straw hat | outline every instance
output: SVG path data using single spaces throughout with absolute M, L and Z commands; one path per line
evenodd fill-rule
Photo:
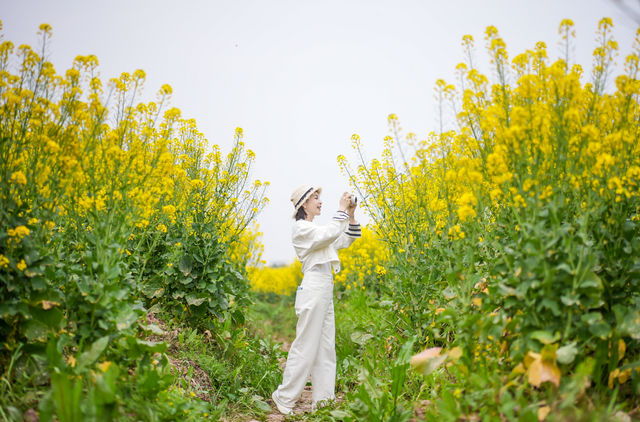
M 295 209 L 293 215 L 294 219 L 299 209 L 314 192 L 318 192 L 319 195 L 322 191 L 322 187 L 315 187 L 308 185 L 302 185 L 295 189 L 291 197 L 291 201 L 293 204 Z

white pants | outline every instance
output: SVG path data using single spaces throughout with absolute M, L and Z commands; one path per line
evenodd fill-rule
M 335 325 L 333 301 L 333 279 L 331 274 L 311 272 L 305 274 L 296 294 L 295 309 L 298 320 L 296 328 L 296 337 L 290 348 L 283 376 L 283 381 L 271 397 L 282 407 L 292 409 L 304 389 L 308 376 L 311 375 L 313 408 L 321 401 L 335 398 L 336 357 L 335 350 Z

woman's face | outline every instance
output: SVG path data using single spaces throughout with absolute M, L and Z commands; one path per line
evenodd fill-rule
M 314 192 L 306 201 L 303 206 L 307 215 L 307 220 L 312 221 L 315 216 L 320 215 L 321 211 L 322 203 L 317 192 Z

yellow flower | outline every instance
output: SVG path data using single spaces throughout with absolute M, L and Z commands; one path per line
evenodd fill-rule
M 20 271 L 24 271 L 27 267 L 26 263 L 25 262 L 23 258 L 22 260 L 20 260 L 16 266 Z
M 7 268 L 10 261 L 9 260 L 9 259 L 2 254 L 0 254 L 0 268 Z
M 27 181 L 25 174 L 21 171 L 17 171 L 12 173 L 10 180 L 20 185 L 26 185 Z
M 20 240 L 26 236 L 30 235 L 30 229 L 25 226 L 21 225 L 22 226 L 18 226 L 14 229 L 9 229 L 8 228 L 7 233 L 10 237 L 14 237 Z

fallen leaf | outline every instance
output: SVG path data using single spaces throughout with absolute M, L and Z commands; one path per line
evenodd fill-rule
M 542 354 L 529 351 L 525 357 L 524 364 L 527 369 L 527 375 L 529 383 L 538 388 L 543 382 L 551 382 L 557 387 L 559 386 L 561 375 L 561 371 L 557 366 L 555 360 L 555 347 L 545 347 Z
M 618 368 L 615 369 L 609 373 L 608 386 L 611 390 L 613 388 L 613 384 L 619 373 L 620 372 Z
M 625 354 L 626 350 L 626 344 L 623 339 L 619 339 L 618 344 L 618 361 L 622 360 Z
M 43 309 L 46 310 L 50 309 L 55 306 L 59 306 L 60 304 L 56 302 L 46 300 L 42 300 L 42 302 L 41 304 Z
M 540 360 L 540 354 L 539 354 L 535 352 L 529 351 L 525 357 L 524 360 L 524 365 L 527 369 L 534 361 Z
M 544 382 L 551 382 L 558 388 L 561 376 L 561 373 L 558 367 L 542 361 L 543 360 L 537 360 L 532 363 L 528 370 L 528 380 L 533 386 L 538 387 Z
M 420 372 L 424 375 L 428 375 L 436 369 L 445 361 L 447 357 L 447 353 L 441 354 L 440 353 L 442 349 L 439 347 L 434 347 L 425 350 L 418 354 L 411 357 L 410 363 L 416 370 Z
M 540 421 L 544 421 L 548 415 L 550 411 L 550 407 L 548 406 L 543 406 L 538 409 L 538 420 Z
M 629 368 L 625 370 L 620 372 L 620 373 L 618 376 L 618 382 L 621 384 L 623 384 L 630 378 L 631 374 L 631 369 Z
M 109 368 L 111 366 L 111 362 L 110 361 L 106 361 L 97 365 L 99 369 L 103 372 L 106 372 Z

